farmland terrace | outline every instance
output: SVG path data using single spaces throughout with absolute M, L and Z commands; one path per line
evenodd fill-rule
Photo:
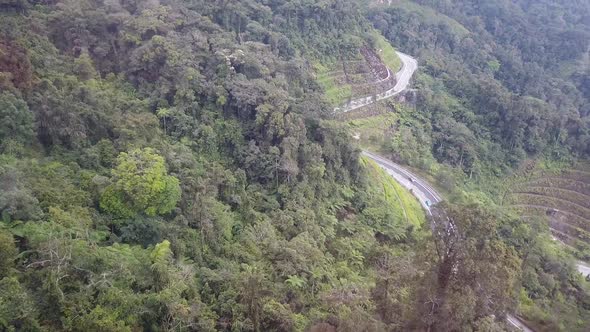
M 549 225 L 554 236 L 566 244 L 577 249 L 581 249 L 590 246 L 590 163 L 580 163 L 570 169 L 557 172 L 546 171 L 536 172 L 526 180 L 515 185 L 508 198 L 508 204 L 517 209 L 525 217 L 539 216 L 548 217 Z
M 382 60 L 378 53 L 383 50 L 376 51 L 367 46 L 360 49 L 360 58 L 353 60 L 341 61 L 329 68 L 324 68 L 318 72 L 318 80 L 324 87 L 328 101 L 335 106 L 351 100 L 369 95 L 375 95 L 393 88 L 396 84 L 396 78 L 393 72 Z

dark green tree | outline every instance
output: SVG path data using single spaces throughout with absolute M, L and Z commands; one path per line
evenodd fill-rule
M 0 149 L 5 149 L 8 141 L 14 141 L 23 144 L 31 144 L 34 136 L 33 125 L 33 114 L 30 112 L 26 102 L 9 92 L 3 92 L 0 96 L 0 142 L 2 142 Z

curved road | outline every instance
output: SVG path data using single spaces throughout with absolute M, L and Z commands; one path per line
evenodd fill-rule
M 372 159 L 398 182 L 403 186 L 411 191 L 413 195 L 417 198 L 428 213 L 431 214 L 430 207 L 432 205 L 442 201 L 442 196 L 436 192 L 434 188 L 428 184 L 428 182 L 420 178 L 408 170 L 396 163 L 373 153 L 367 151 L 363 151 L 364 155 Z M 521 331 L 528 332 L 535 332 L 529 328 L 518 318 L 512 315 L 508 314 L 506 318 L 509 323 Z
M 376 95 L 367 96 L 356 99 L 334 109 L 334 113 L 345 113 L 371 104 L 377 101 L 383 100 L 394 96 L 407 89 L 411 79 L 418 66 L 415 58 L 401 52 L 396 52 L 402 62 L 402 68 L 396 74 L 396 85 L 392 88 Z M 390 72 L 389 68 L 387 72 Z
M 431 214 L 430 207 L 442 201 L 442 196 L 426 181 L 417 176 L 405 168 L 394 162 L 383 157 L 367 151 L 363 151 L 363 154 L 372 159 L 398 182 L 412 193 L 429 214 Z M 407 88 L 413 75 L 417 68 L 417 61 L 413 57 L 400 52 L 396 52 L 404 64 L 401 69 L 396 75 L 397 83 L 393 88 L 377 95 L 376 101 L 384 99 L 397 95 Z M 375 101 L 373 96 L 370 96 L 354 100 L 343 106 L 334 110 L 336 112 L 347 112 L 371 104 Z M 518 330 L 526 332 L 535 332 L 529 328 L 518 318 L 508 313 L 506 318 L 508 322 Z M 590 272 L 590 267 L 584 267 L 588 269 L 587 273 Z
M 589 266 L 582 262 L 578 262 L 577 264 L 578 272 L 579 272 L 585 277 L 589 276 L 590 274 L 590 266 Z
M 398 182 L 411 191 L 413 195 L 417 197 L 423 207 L 430 213 L 430 206 L 442 201 L 441 197 L 428 183 L 401 166 L 387 159 L 373 153 L 367 151 L 363 151 L 363 154 L 367 156 L 376 162 L 380 166 Z

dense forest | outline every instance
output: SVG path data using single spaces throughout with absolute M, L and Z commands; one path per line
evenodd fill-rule
M 586 2 L 558 1 L 424 1 L 412 1 L 396 1 L 394 6 L 373 8 L 369 15 L 372 22 L 392 44 L 419 58 L 423 66 L 423 75 L 417 80 L 421 102 L 417 106 L 427 119 L 428 134 L 432 137 L 432 153 L 437 160 L 459 168 L 471 175 L 485 174 L 491 171 L 501 175 L 527 158 L 543 154 L 556 158 L 587 157 L 590 153 L 590 4 Z
M 313 65 L 358 58 L 362 49 L 377 48 L 376 28 L 391 44 L 419 58 L 423 68 L 417 79 L 419 131 L 410 127 L 411 136 L 429 136 L 421 150 L 467 176 L 506 172 L 530 155 L 545 154 L 554 159 L 588 157 L 590 142 L 588 68 L 589 4 L 564 1 L 555 4 L 501 1 L 486 6 L 478 1 L 418 1 L 410 6 L 375 7 L 361 0 L 6 0 L 0 4 L 0 331 L 496 331 L 507 330 L 506 315 L 519 310 L 544 330 L 584 331 L 590 323 L 589 284 L 574 271 L 571 258 L 550 241 L 547 226 L 541 219 L 524 224 L 519 217 L 476 199 L 477 194 L 445 202 L 427 215 L 415 200 L 371 161 L 362 157 L 350 134 L 335 118 Z M 414 9 L 428 7 L 446 19 L 433 21 Z M 389 144 L 391 154 L 407 155 L 406 146 Z M 452 235 L 441 227 L 450 223 L 456 227 Z
M 571 1 L 381 1 L 388 5 L 372 6 L 368 12 L 369 19 L 393 45 L 418 58 L 423 68 L 416 78 L 416 100 L 413 112 L 396 106 L 399 119 L 394 125 L 396 132 L 384 141 L 382 150 L 397 159 L 433 174 L 439 186 L 459 200 L 475 200 L 508 213 L 513 204 L 521 204 L 515 213 L 521 216 L 518 224 L 499 226 L 507 243 L 514 244 L 522 259 L 521 290 L 519 300 L 519 311 L 535 331 L 584 330 L 589 326 L 587 286 L 572 282 L 571 274 L 565 266 L 557 267 L 556 263 L 570 260 L 563 247 L 551 244 L 556 239 L 542 236 L 531 242 L 521 242 L 519 232 L 546 234 L 546 226 L 563 228 L 569 224 L 545 216 L 552 211 L 571 210 L 588 201 L 587 181 L 588 169 L 578 165 L 570 171 L 579 173 L 569 177 L 571 191 L 565 192 L 548 177 L 567 178 L 570 173 L 554 170 L 531 176 L 531 165 L 538 163 L 568 165 L 588 157 L 590 150 L 590 3 Z M 572 228 L 568 233 L 578 232 L 576 256 L 587 256 L 588 241 L 584 231 Z M 536 180 L 555 186 L 515 189 L 517 183 Z M 568 214 L 568 222 L 586 230 L 587 220 L 580 221 L 577 215 Z M 577 204 L 570 200 L 575 190 L 584 192 Z M 517 192 L 508 204 L 504 201 L 505 192 Z

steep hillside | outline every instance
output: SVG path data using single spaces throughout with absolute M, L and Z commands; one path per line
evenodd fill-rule
M 388 324 L 375 314 L 375 303 L 387 304 L 389 300 L 373 297 L 379 258 L 395 253 L 409 256 L 425 216 L 393 183 L 384 187 L 372 178 L 380 175 L 370 166 L 364 166 L 348 134 L 322 119 L 331 112 L 310 63 L 327 63 L 339 57 L 352 58 L 361 54 L 375 58 L 366 41 L 373 31 L 355 4 L 337 0 L 314 2 L 256 1 L 137 1 L 65 0 L 61 1 L 7 1 L 0 6 L 0 330 L 161 331 L 304 331 L 315 325 L 354 330 L 382 330 Z
M 358 54 L 352 59 L 341 58 L 337 61 L 332 63 L 322 64 L 318 62 L 315 67 L 318 81 L 323 88 L 327 99 L 332 106 L 336 107 L 353 99 L 371 95 L 375 95 L 392 88 L 397 83 L 394 74 L 401 67 L 401 62 L 394 49 L 378 32 L 374 31 L 369 37 L 367 44 L 360 48 Z
M 524 217 L 539 216 L 548 219 L 549 225 L 555 237 L 567 244 L 580 250 L 586 257 L 590 243 L 590 165 L 586 163 L 577 163 L 574 168 L 558 171 L 534 171 L 523 180 L 513 185 L 511 191 L 506 200 L 506 204 L 515 207 Z
M 477 1 L 440 2 L 418 1 L 383 1 L 378 5 L 371 6 L 369 17 L 376 28 L 397 48 L 420 59 L 422 69 L 416 80 L 418 98 L 417 109 L 425 118 L 426 124 L 432 128 L 432 151 L 438 161 L 461 169 L 471 177 L 486 177 L 488 173 L 499 173 L 508 171 L 527 158 L 541 155 L 566 156 L 588 156 L 590 143 L 590 97 L 587 90 L 588 67 L 584 65 L 590 45 L 588 18 L 590 11 L 587 3 L 560 1 L 553 5 L 546 2 L 516 1 L 500 1 L 483 4 Z M 569 66 L 574 63 L 579 64 L 571 68 L 567 78 L 560 70 L 560 66 Z
M 561 174 L 526 176 L 513 174 L 531 159 L 566 165 L 573 160 L 589 158 L 590 128 L 587 61 L 590 48 L 589 27 L 590 8 L 587 2 L 569 1 L 386 1 L 366 1 L 370 21 L 396 48 L 419 59 L 420 69 L 414 79 L 415 97 L 408 113 L 407 108 L 388 103 L 385 110 L 394 113 L 350 122 L 350 126 L 363 145 L 377 148 L 398 161 L 430 173 L 452 201 L 481 202 L 489 208 L 508 215 L 508 220 L 502 219 L 499 234 L 520 254 L 522 273 L 518 313 L 538 331 L 586 331 L 590 321 L 588 284 L 575 269 L 575 260 L 569 250 L 551 240 L 549 225 L 573 246 L 580 258 L 587 256 L 588 218 L 586 166 Z M 510 195 L 501 201 L 505 189 Z
M 452 169 L 455 176 L 435 174 L 451 189 L 487 174 L 502 175 L 528 156 L 541 153 L 565 159 L 586 153 L 587 131 L 580 88 L 583 76 L 570 83 L 559 81 L 557 91 L 532 79 L 521 90 L 506 70 L 512 65 L 522 74 L 530 68 L 508 61 L 510 52 L 537 50 L 536 46 L 496 49 L 505 34 L 491 30 L 490 22 L 462 17 L 466 9 L 448 1 L 448 9 L 427 1 L 403 2 L 397 7 L 368 9 L 364 0 L 6 0 L 0 2 L 0 331 L 498 331 L 508 329 L 505 314 L 526 307 L 524 314 L 552 330 L 583 330 L 590 304 L 585 281 L 573 271 L 564 251 L 546 244 L 544 223 L 529 224 L 493 205 L 479 192 L 460 192 L 438 206 L 433 217 L 426 217 L 415 198 L 361 155 L 353 130 L 361 132 L 361 143 L 380 145 L 391 156 L 427 170 Z M 393 45 L 420 57 L 422 72 L 417 76 L 414 103 L 402 108 L 389 101 L 380 105 L 397 113 L 345 123 L 333 116 L 334 104 L 340 99 L 379 91 L 393 84 L 391 72 L 400 66 Z M 572 195 L 571 213 L 582 213 L 580 195 Z M 545 20 L 554 20 L 550 8 L 540 7 Z M 543 60 L 528 54 L 521 59 L 541 65 Z M 381 136 L 372 141 L 371 130 L 377 127 Z M 517 40 L 528 40 L 523 32 Z
M 404 221 L 406 226 L 417 230 L 423 227 L 426 221 L 425 213 L 420 204 L 412 194 L 398 183 L 388 174 L 372 160 L 363 155 L 362 162 L 368 170 L 369 177 L 372 183 L 372 187 L 378 194 L 382 195 L 390 211 L 397 214 L 396 219 Z

